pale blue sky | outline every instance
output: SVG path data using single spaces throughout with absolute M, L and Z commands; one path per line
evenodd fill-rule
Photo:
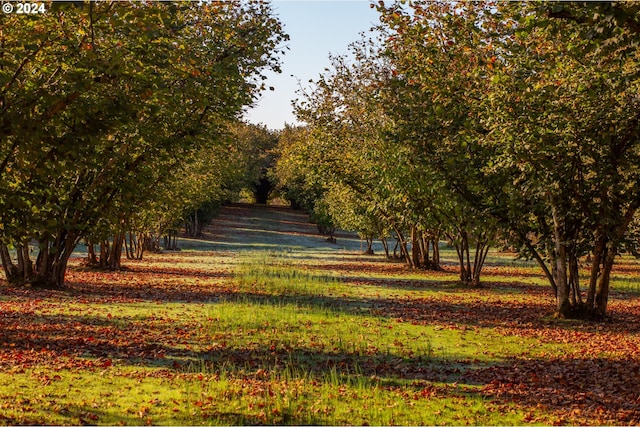
M 298 78 L 303 85 L 308 86 L 309 79 L 315 79 L 330 65 L 329 54 L 347 54 L 349 44 L 359 39 L 361 31 L 367 32 L 373 26 L 379 23 L 378 14 L 375 9 L 370 8 L 370 1 L 366 0 L 307 1 L 297 0 L 276 0 L 272 2 L 275 13 L 284 25 L 285 32 L 289 34 L 290 40 L 287 44 L 290 48 L 282 59 L 282 74 L 268 74 L 267 86 L 273 86 L 276 91 L 266 91 L 256 106 L 247 113 L 246 117 L 249 122 L 265 124 L 269 129 L 282 129 L 285 123 L 296 124 L 295 117 L 292 111 L 291 101 L 297 97 L 295 92 L 298 88 Z

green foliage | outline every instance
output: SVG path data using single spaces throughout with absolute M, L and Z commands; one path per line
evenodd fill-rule
M 369 204 L 359 198 L 358 194 L 349 187 L 335 184 L 325 193 L 325 198 L 330 216 L 334 219 L 338 227 L 345 230 L 358 232 L 361 237 L 378 236 L 383 237 L 386 233 L 381 233 L 381 222 Z
M 244 185 L 252 190 L 255 198 L 259 203 L 266 204 L 273 189 L 273 184 L 269 173 L 268 172 L 273 166 L 275 161 L 274 157 L 274 153 L 277 143 L 277 135 L 262 125 L 244 124 L 245 123 L 234 126 L 234 146 L 233 151 L 239 153 L 244 159 Z
M 79 6 L 54 3 L 47 13 L 32 17 L 4 14 L 0 17 L 0 26 L 13 29 L 0 33 L 2 64 L 0 68 L 1 100 L 0 139 L 0 236 L 3 245 L 22 246 L 33 237 L 39 241 L 42 256 L 36 264 L 34 278 L 30 260 L 19 260 L 16 268 L 5 255 L 2 260 L 10 281 L 62 286 L 67 257 L 80 239 L 91 234 L 101 235 L 137 207 L 156 199 L 155 189 L 163 187 L 175 171 L 198 152 L 219 143 L 229 122 L 236 119 L 262 88 L 262 72 L 268 68 L 278 70 L 278 45 L 286 38 L 277 19 L 271 16 L 270 6 L 262 3 L 157 3 L 141 4 L 88 2 Z
M 332 67 L 315 82 L 315 87 L 296 104 L 298 117 L 307 123 L 306 144 L 290 145 L 298 154 L 297 169 L 315 175 L 324 209 L 336 222 L 364 233 L 373 217 L 394 233 L 408 263 L 413 266 L 429 265 L 426 239 L 446 235 L 458 251 L 462 282 L 477 283 L 487 247 L 498 235 L 507 236 L 523 256 L 538 261 L 555 293 L 559 316 L 606 316 L 609 275 L 617 252 L 633 251 L 637 241 L 628 230 L 640 206 L 640 165 L 638 99 L 640 63 L 638 59 L 638 6 L 622 2 L 579 6 L 572 4 L 460 4 L 418 1 L 378 6 L 382 21 L 378 38 L 353 44 L 349 57 L 332 57 Z M 584 298 L 577 260 L 589 253 L 594 259 Z
M 276 189 L 294 208 L 312 211 L 315 201 L 321 197 L 323 190 L 322 183 L 312 169 L 313 162 L 309 162 L 307 157 L 311 155 L 312 147 L 308 138 L 308 130 L 302 127 L 293 127 L 288 125 L 279 133 L 276 151 L 276 161 L 274 166 L 269 172 L 271 177 L 276 183 Z
M 609 276 L 616 254 L 620 252 L 631 221 L 640 206 L 637 193 L 640 135 L 637 94 L 640 68 L 636 51 L 630 47 L 637 42 L 640 34 L 627 26 L 637 12 L 637 7 L 619 3 L 590 5 L 588 14 L 570 5 L 519 11 L 523 14 L 538 13 L 537 23 L 523 19 L 513 38 L 505 45 L 514 53 L 497 74 L 487 108 L 494 113 L 487 120 L 492 134 L 487 140 L 496 152 L 496 164 L 489 174 L 500 175 L 512 194 L 519 189 L 515 210 L 508 214 L 517 224 L 516 216 L 530 218 L 538 240 L 535 250 L 529 242 L 525 242 L 529 253 L 539 250 L 553 268 L 553 274 L 548 276 L 557 293 L 558 312 L 569 316 L 574 309 L 600 316 L 606 315 Z M 591 253 L 594 265 L 587 283 L 586 301 L 581 300 L 576 258 Z
M 455 170 L 456 178 L 463 180 L 469 173 L 478 176 L 476 155 L 467 155 L 469 135 L 455 139 L 440 121 L 446 115 L 452 115 L 451 122 L 462 122 L 458 117 L 470 115 L 469 108 L 449 108 L 454 105 L 467 105 L 456 98 L 463 83 L 452 79 L 451 66 L 460 66 L 452 62 L 429 70 L 431 77 L 420 84 L 413 79 L 407 80 L 405 74 L 412 71 L 401 67 L 419 67 L 415 56 L 393 57 L 393 47 L 418 50 L 424 45 L 425 33 L 431 30 L 424 20 L 422 28 L 417 21 L 409 38 L 380 40 L 363 40 L 352 45 L 349 57 L 332 57 L 332 67 L 316 83 L 313 91 L 304 95 L 297 107 L 298 117 L 309 124 L 308 147 L 301 157 L 323 185 L 323 203 L 328 206 L 326 210 L 337 224 L 356 231 L 367 238 L 380 237 L 384 240 L 392 230 L 400 244 L 403 257 L 411 267 L 439 268 L 435 249 L 431 260 L 428 248 L 444 232 L 463 236 L 465 251 L 469 248 L 467 235 L 485 244 L 491 240 L 494 227 L 475 206 L 452 192 L 450 178 L 444 171 Z M 435 91 L 445 91 L 453 92 L 436 109 L 441 117 L 435 117 L 432 107 L 420 105 L 430 101 Z M 462 157 L 445 156 L 445 147 L 454 147 L 462 153 Z M 480 271 L 479 265 L 476 275 L 460 274 L 464 282 L 477 281 Z M 427 123 L 433 123 L 434 133 L 427 127 Z M 444 165 L 443 159 L 457 164 Z M 470 215 L 478 217 L 476 221 L 469 220 Z M 426 49 L 434 49 L 434 45 L 427 45 Z
M 223 203 L 234 199 L 253 171 L 251 165 L 253 161 L 251 141 L 240 144 L 237 129 L 243 127 L 243 123 L 234 123 L 225 130 L 221 130 L 216 140 L 212 141 L 207 145 L 191 153 L 178 164 L 168 169 L 159 171 L 165 175 L 145 205 L 134 207 L 129 216 L 137 225 L 132 229 L 159 235 L 178 230 L 186 222 L 188 234 L 195 238 L 201 234 L 203 226 L 209 222 Z
M 392 34 L 387 52 L 396 67 L 397 77 L 388 105 L 402 135 L 436 160 L 430 164 L 444 177 L 448 188 L 482 217 L 490 217 L 513 236 L 525 253 L 539 261 L 557 295 L 557 309 L 560 316 L 583 312 L 602 317 L 606 312 L 609 272 L 638 205 L 638 119 L 637 110 L 638 69 L 637 51 L 630 46 L 637 44 L 636 7 L 623 4 L 590 4 L 588 13 L 569 4 L 539 5 L 506 5 L 494 9 L 485 5 L 466 5 L 456 10 L 451 4 L 412 3 L 413 19 L 398 5 L 380 11 Z M 587 287 L 586 301 L 582 300 L 577 258 L 592 252 L 595 261 Z

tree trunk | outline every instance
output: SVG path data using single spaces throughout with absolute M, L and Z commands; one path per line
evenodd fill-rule
M 152 252 L 161 252 L 160 243 L 160 236 L 157 236 L 152 233 L 145 233 L 144 236 L 144 249 L 149 251 Z
M 57 289 L 64 289 L 66 271 L 69 259 L 79 239 L 77 235 L 63 231 L 52 241 L 47 235 L 38 241 L 39 249 L 35 264 L 31 261 L 28 242 L 16 246 L 16 264 L 11 260 L 7 245 L 0 245 L 0 256 L 5 274 L 9 283 L 18 286 L 31 286 L 40 288 Z
M 179 250 L 178 246 L 177 245 L 177 234 L 176 232 L 172 232 L 170 231 L 163 237 L 164 241 L 164 246 L 165 250 L 175 251 Z
M 571 306 L 570 301 L 569 288 L 567 278 L 567 270 L 566 265 L 567 265 L 565 249 L 561 243 L 556 246 L 555 270 L 554 268 L 555 282 L 557 286 L 556 305 L 556 311 L 558 316 L 562 317 L 566 317 L 570 316 Z
M 119 270 L 121 267 L 121 261 L 123 249 L 125 234 L 123 230 L 120 231 L 113 236 L 113 241 L 109 255 L 108 268 L 111 270 Z
M 96 253 L 95 254 L 94 242 L 90 240 L 87 240 L 86 244 L 87 248 L 87 262 L 90 266 L 93 265 L 97 265 L 98 263 L 98 259 Z
M 411 249 L 412 266 L 415 268 L 421 268 L 421 261 L 420 241 L 416 225 L 411 225 L 411 237 L 412 251 Z
M 470 252 L 468 232 L 464 231 L 462 233 L 463 254 L 466 256 L 466 284 L 473 283 L 472 273 L 470 259 Z
M 440 239 L 436 238 L 431 241 L 432 242 L 433 250 L 433 261 L 434 269 L 439 270 L 441 269 L 440 264 L 440 260 L 439 245 L 438 246 L 439 240 Z
M 34 275 L 33 264 L 30 258 L 29 247 L 28 241 L 21 245 L 17 246 L 18 260 L 23 264 L 24 276 L 27 277 L 31 277 Z M 49 253 L 46 250 L 45 253 Z
M 476 235 L 476 246 L 475 251 L 473 268 L 472 275 L 472 283 L 475 287 L 480 285 L 480 280 L 481 272 L 487 256 L 490 246 L 489 238 L 484 233 Z
M 580 286 L 579 269 L 577 253 L 577 248 L 573 245 L 569 254 L 568 264 L 569 266 L 569 277 L 570 295 L 570 299 L 572 306 L 581 308 L 583 307 L 583 303 Z
M 474 261 L 472 265 L 470 254 L 471 254 L 469 238 L 469 234 L 464 228 L 457 228 L 457 236 L 447 232 L 447 236 L 454 246 L 458 259 L 460 270 L 460 282 L 466 285 L 479 286 L 482 268 L 486 259 L 490 246 L 490 239 L 485 232 L 477 233 L 474 237 L 475 241 L 474 256 Z M 437 241 L 433 241 L 434 247 L 434 252 L 438 253 L 437 257 L 439 263 L 439 252 L 437 248 Z
M 602 318 L 606 317 L 609 291 L 610 275 L 615 260 L 616 252 L 617 252 L 615 247 L 609 247 L 607 250 L 607 254 L 604 260 L 601 275 L 599 280 L 595 297 L 595 306 L 593 312 L 596 318 Z
M 628 229 L 629 225 L 637 212 L 640 201 L 635 201 L 627 210 L 622 217 L 622 219 L 613 229 L 611 234 L 613 237 L 603 245 L 604 250 L 602 251 L 600 260 L 602 264 L 602 268 L 597 285 L 597 289 L 595 295 L 594 306 L 592 312 L 594 317 L 601 318 L 606 317 L 608 301 L 610 281 L 610 274 L 615 262 L 615 258 L 618 252 L 618 247 Z M 604 242 L 604 237 L 598 241 Z
M 125 233 L 124 245 L 125 255 L 127 259 L 133 259 L 134 255 L 133 256 L 134 251 L 134 247 L 131 241 L 131 232 L 129 231 Z
M 565 228 L 565 219 L 561 218 L 555 205 L 552 205 L 553 224 L 554 232 L 554 254 L 555 258 L 554 267 L 554 277 L 557 288 L 556 301 L 556 312 L 559 317 L 569 317 L 571 309 L 569 288 L 569 284 L 567 280 L 567 258 L 566 237 L 564 232 Z
M 126 253 L 127 258 L 130 259 L 142 260 L 145 248 L 145 240 L 144 233 L 135 233 L 134 231 L 130 230 L 125 238 L 125 248 L 127 248 Z
M 459 233 L 458 239 L 456 236 L 449 234 L 448 236 L 454 247 L 458 258 L 459 266 L 459 272 L 460 282 L 465 285 L 468 285 L 471 281 L 471 276 L 470 271 L 466 269 L 465 263 L 465 259 L 468 259 L 468 243 L 465 243 L 466 233 Z
M 200 237 L 201 233 L 201 227 L 199 219 L 198 210 L 196 209 L 193 214 L 194 221 L 193 222 L 193 226 L 192 233 L 193 231 L 192 237 Z
M 365 252 L 363 252 L 367 255 L 374 255 L 374 252 L 372 248 L 374 238 L 372 237 L 374 236 L 366 236 L 365 238 L 367 246 L 367 248 Z
M 2 262 L 2 266 L 5 273 L 6 278 L 9 283 L 15 283 L 20 281 L 21 272 L 19 271 L 17 266 L 13 264 L 10 255 L 7 245 L 4 244 L 0 244 L 0 258 Z
M 394 226 L 394 230 L 397 236 L 397 242 L 401 251 L 402 256 L 404 257 L 407 264 L 410 268 L 415 268 L 412 258 L 409 253 L 408 250 L 405 238 L 400 230 Z M 394 252 L 395 255 L 395 249 Z
M 140 260 L 142 260 L 144 255 L 145 247 L 145 233 L 136 233 L 135 238 L 137 244 L 135 254 L 134 252 L 135 259 Z
M 125 243 L 125 231 L 121 230 L 114 235 L 111 241 L 107 239 L 100 242 L 100 251 L 98 261 L 99 267 L 106 270 L 119 270 L 121 267 L 121 262 L 123 250 Z
M 430 241 L 426 234 L 427 233 L 423 233 L 421 243 L 422 256 L 424 261 L 424 264 L 427 269 L 432 269 L 433 267 L 430 260 L 430 249 L 429 247 Z
M 390 255 L 388 243 L 387 239 L 383 236 L 381 236 L 380 238 L 385 254 L 385 256 L 388 260 L 390 257 Z
M 99 245 L 99 265 L 101 268 L 106 269 L 108 265 L 108 259 L 109 255 L 110 243 L 108 240 L 102 240 Z
M 553 271 L 550 271 L 545 261 L 535 248 L 528 236 L 523 232 L 520 231 L 518 234 L 522 243 L 524 243 L 527 248 L 543 271 L 551 287 L 554 297 L 557 296 L 557 286 L 555 282 L 555 275 Z
M 590 308 L 594 307 L 596 295 L 598 281 L 600 277 L 603 254 L 606 250 L 606 238 L 604 232 L 599 229 L 596 233 L 596 243 L 593 250 L 593 254 L 588 288 L 587 293 L 586 307 Z

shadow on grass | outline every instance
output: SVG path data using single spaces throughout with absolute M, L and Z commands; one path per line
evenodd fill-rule
M 192 272 L 186 273 L 177 269 L 154 266 L 151 268 L 141 268 L 133 266 L 135 267 L 128 267 L 126 271 L 133 274 L 140 273 L 149 274 L 155 277 L 170 276 L 186 278 L 193 278 L 222 279 L 234 277 L 233 273 L 221 271 L 211 272 L 203 271 L 199 271 L 196 273 Z
M 173 416 L 165 414 L 166 410 L 161 408 L 166 404 L 159 402 L 160 410 L 153 409 L 154 401 L 141 405 L 142 410 L 134 410 L 124 411 L 120 408 L 113 408 L 109 409 L 95 404 L 91 405 L 75 404 L 65 404 L 64 409 L 55 411 L 61 414 L 60 418 L 64 420 L 62 425 L 157 425 L 169 424 L 188 425 L 195 420 L 207 420 L 215 425 L 264 425 L 264 419 L 248 414 L 210 410 L 205 412 L 201 409 L 197 415 L 186 412 L 186 407 L 173 413 Z M 22 416 L 13 418 L 0 415 L 0 420 L 7 425 L 41 425 L 42 421 L 34 417 Z
M 76 366 L 85 367 L 88 360 L 95 368 L 104 369 L 112 363 L 168 369 L 176 373 L 224 370 L 235 375 L 254 375 L 260 370 L 279 373 L 294 369 L 302 376 L 309 373 L 319 378 L 326 378 L 338 373 L 340 381 L 348 381 L 356 372 L 368 382 L 385 387 L 423 388 L 431 382 L 480 386 L 483 394 L 506 404 L 513 402 L 520 407 L 565 411 L 568 407 L 579 411 L 580 417 L 572 419 L 579 424 L 594 421 L 637 424 L 637 385 L 640 381 L 640 366 L 638 360 L 592 357 L 542 358 L 514 358 L 498 360 L 489 364 L 456 361 L 454 353 L 448 358 L 434 356 L 404 357 L 382 351 L 356 352 L 289 347 L 276 342 L 273 348 L 264 345 L 238 348 L 227 348 L 211 343 L 209 348 L 188 347 L 192 339 L 183 325 L 168 321 L 147 322 L 130 319 L 66 315 L 47 315 L 25 310 L 2 313 L 0 318 L 1 366 L 69 366 L 69 359 L 77 360 Z M 505 327 L 543 331 L 551 325 L 543 320 L 547 307 L 508 301 L 461 301 L 449 294 L 450 300 L 426 299 L 362 298 L 320 295 L 291 295 L 273 296 L 249 292 L 226 292 L 213 288 L 205 292 L 192 285 L 189 292 L 194 301 L 240 301 L 273 306 L 292 305 L 355 315 L 394 318 L 425 325 Z M 139 295 L 153 301 L 184 301 L 185 290 L 153 288 Z M 100 297 L 122 295 L 133 290 L 126 284 L 110 284 L 97 291 L 94 285 L 85 285 L 87 295 L 97 292 Z M 594 333 L 606 332 L 609 325 L 586 325 Z M 640 332 L 636 321 L 626 324 L 626 334 Z M 574 323 L 555 324 L 552 329 L 574 330 Z M 78 294 L 58 293 L 60 297 L 74 298 Z M 228 422 L 235 422 L 231 413 Z
M 92 283 L 71 283 L 69 293 L 87 298 L 95 298 L 101 302 L 119 302 L 127 299 L 160 302 L 189 302 L 214 303 L 223 300 L 233 300 L 263 304 L 300 306 L 358 315 L 401 319 L 406 322 L 429 325 L 443 325 L 456 328 L 463 326 L 496 327 L 506 327 L 514 329 L 544 330 L 550 327 L 571 330 L 578 326 L 573 323 L 552 323 L 547 320 L 554 313 L 549 290 L 543 286 L 519 283 L 505 283 L 487 282 L 480 288 L 461 287 L 456 280 L 431 281 L 419 280 L 393 280 L 372 278 L 364 276 L 338 279 L 347 283 L 356 282 L 360 286 L 382 287 L 392 289 L 418 291 L 423 290 L 436 291 L 438 295 L 402 297 L 386 296 L 375 297 L 351 296 L 328 291 L 318 294 L 318 289 L 307 291 L 298 288 L 292 293 L 270 295 L 258 289 L 238 289 L 234 283 L 201 284 L 193 279 L 230 279 L 233 275 L 227 272 L 206 272 L 202 274 L 167 267 L 161 268 L 153 267 L 146 268 L 135 267 L 129 272 L 121 273 L 131 275 L 132 281 L 123 283 L 119 281 Z M 640 333 L 640 321 L 629 321 L 628 316 L 621 315 L 618 321 L 616 312 L 612 312 L 611 322 L 603 324 L 579 324 L 583 328 L 594 331 L 598 327 L 618 326 L 622 323 L 628 333 Z M 137 284 L 133 280 L 138 273 L 151 273 L 151 279 Z M 335 276 L 313 274 L 314 280 L 335 281 Z M 162 282 L 164 276 L 185 279 Z M 509 298 L 520 293 L 523 297 Z
M 516 301 L 503 301 L 493 302 L 472 300 L 464 301 L 457 299 L 455 293 L 451 293 L 447 298 L 408 298 L 400 299 L 385 297 L 370 298 L 366 297 L 353 297 L 342 295 L 319 295 L 315 294 L 279 295 L 245 292 L 227 294 L 226 301 L 231 302 L 236 301 L 245 303 L 268 304 L 278 307 L 288 305 L 312 309 L 326 310 L 343 314 L 395 319 L 402 322 L 432 326 L 440 325 L 455 329 L 471 327 L 508 327 L 518 329 L 546 329 L 550 324 L 543 320 L 553 312 L 547 304 L 537 303 L 524 303 Z M 566 329 L 573 326 L 567 323 Z
M 80 367 L 108 368 L 111 363 L 167 369 L 175 373 L 224 370 L 241 375 L 256 375 L 260 369 L 282 373 L 295 368 L 302 376 L 306 371 L 323 379 L 337 373 L 344 382 L 356 372 L 370 385 L 380 384 L 385 387 L 407 386 L 406 381 L 415 381 L 408 387 L 424 388 L 427 382 L 456 383 L 481 386 L 483 394 L 507 403 L 515 401 L 520 406 L 535 408 L 539 405 L 558 410 L 579 409 L 585 415 L 585 423 L 600 420 L 638 424 L 637 385 L 640 381 L 638 361 L 632 358 L 581 357 L 553 358 L 511 358 L 483 364 L 471 361 L 455 361 L 455 353 L 446 358 L 427 355 L 404 357 L 378 350 L 367 351 L 321 350 L 297 347 L 274 342 L 273 347 L 258 345 L 234 348 L 200 342 L 195 334 L 201 319 L 184 320 L 189 326 L 170 320 L 96 317 L 88 315 L 49 315 L 40 313 L 30 306 L 27 297 L 68 299 L 70 303 L 81 299 L 91 303 L 125 303 L 139 300 L 157 303 L 188 301 L 213 304 L 219 301 L 238 301 L 279 307 L 289 305 L 352 315 L 386 318 L 421 325 L 437 325 L 452 329 L 466 327 L 503 328 L 501 330 L 546 333 L 550 330 L 565 332 L 579 331 L 578 338 L 566 335 L 559 337 L 586 341 L 606 332 L 624 330 L 626 335 L 640 333 L 637 315 L 607 324 L 584 324 L 550 322 L 545 319 L 553 310 L 547 299 L 540 298 L 541 303 L 495 298 L 483 301 L 474 289 L 471 295 L 451 282 L 419 282 L 417 290 L 433 286 L 441 295 L 437 298 L 352 297 L 341 295 L 298 294 L 273 296 L 250 290 L 238 292 L 235 288 L 219 283 L 198 284 L 194 279 L 223 282 L 231 276 L 223 272 L 206 272 L 202 275 L 178 269 L 133 266 L 130 278 L 146 272 L 151 278 L 138 282 L 122 280 L 98 283 L 75 281 L 68 292 L 0 290 L 0 302 L 9 301 L 21 307 L 3 311 L 0 305 L 0 367 L 73 367 L 72 359 Z M 407 281 L 367 278 L 368 267 L 362 266 L 360 271 L 345 263 L 343 272 L 363 272 L 357 279 L 367 285 L 406 289 Z M 208 250 L 250 248 L 250 244 L 241 241 L 225 245 L 212 242 Z M 487 292 L 514 287 L 509 285 L 487 284 Z M 277 240 L 269 244 L 252 246 L 269 250 L 280 247 Z M 540 286 L 517 285 L 523 291 L 540 292 Z M 271 236 L 288 236 L 274 232 Z M 336 271 L 335 265 L 326 268 Z M 247 419 L 247 423 L 260 421 Z
M 271 347 L 263 346 L 247 348 L 215 348 L 204 351 L 191 353 L 190 362 L 180 368 L 189 372 L 199 372 L 234 375 L 254 375 L 255 373 L 268 372 L 281 377 L 304 378 L 324 380 L 336 380 L 335 376 L 339 376 L 341 381 L 346 381 L 355 376 L 370 385 L 382 381 L 388 386 L 407 385 L 407 381 L 421 381 L 451 383 L 458 381 L 462 372 L 490 364 L 457 361 L 433 355 L 423 355 L 411 358 L 380 352 L 354 352 L 335 350 L 322 351 L 313 349 L 282 346 Z
M 213 345 L 205 349 L 196 349 L 170 344 L 176 331 L 156 329 L 148 325 L 142 332 L 139 325 L 83 316 L 23 314 L 12 313 L 10 324 L 21 324 L 21 328 L 8 328 L 4 318 L 0 337 L 4 345 L 1 352 L 4 368 L 14 364 L 24 367 L 36 362 L 40 368 L 46 366 L 37 356 L 46 352 L 48 365 L 55 367 L 70 358 L 96 360 L 94 367 L 101 369 L 111 366 L 111 360 L 118 364 L 169 369 L 177 374 L 202 372 L 240 378 L 266 375 L 265 379 L 300 378 L 328 382 L 336 385 L 358 383 L 364 387 L 402 388 L 409 391 L 418 392 L 433 383 L 460 384 L 482 387 L 477 393 L 506 404 L 513 403 L 521 408 L 536 408 L 548 411 L 566 411 L 568 407 L 575 412 L 573 422 L 638 424 L 637 385 L 640 381 L 640 362 L 634 358 L 588 358 L 572 357 L 510 358 L 491 363 L 462 362 L 438 357 L 403 357 L 378 351 L 356 352 L 289 347 L 285 345 L 265 345 L 235 348 Z M 164 337 L 161 341 L 152 342 L 160 336 Z
M 291 293 L 272 295 L 258 290 L 238 290 L 230 286 L 199 286 L 188 281 L 164 283 L 151 281 L 143 284 L 123 283 L 98 283 L 87 285 L 80 283 L 73 285 L 69 292 L 73 295 L 94 299 L 98 302 L 121 302 L 124 297 L 133 301 L 215 303 L 219 301 L 236 301 L 259 304 L 268 304 L 278 307 L 284 305 L 305 307 L 347 314 L 398 319 L 411 323 L 429 325 L 443 325 L 456 328 L 463 326 L 474 326 L 485 327 L 508 326 L 518 328 L 547 328 L 549 325 L 541 320 L 551 314 L 553 308 L 542 299 L 538 302 L 512 300 L 482 301 L 468 298 L 467 288 L 459 287 L 455 281 L 435 282 L 432 287 L 442 296 L 422 298 L 418 297 L 398 298 L 392 296 L 368 297 L 343 295 L 337 289 L 335 294 L 319 294 L 298 289 Z M 374 285 L 402 289 L 407 289 L 404 283 L 390 283 L 374 281 Z M 326 276 L 326 280 L 333 280 L 331 276 Z M 226 277 L 224 274 L 215 277 Z
M 551 289 L 546 287 L 519 282 L 498 282 L 494 280 L 488 280 L 481 282 L 480 286 L 472 286 L 463 284 L 458 280 L 451 280 L 452 274 L 445 272 L 439 272 L 439 274 L 425 279 L 407 278 L 405 279 L 396 277 L 384 278 L 378 278 L 366 276 L 345 276 L 338 279 L 347 284 L 351 283 L 363 286 L 373 286 L 382 288 L 393 289 L 404 291 L 429 291 L 441 293 L 476 294 L 511 294 L 536 295 L 552 298 Z
M 405 357 L 380 350 L 357 350 L 349 351 L 338 348 L 318 350 L 311 348 L 295 348 L 288 344 L 276 343 L 229 349 L 226 344 L 200 342 L 201 337 L 191 336 L 184 326 L 170 321 L 137 321 L 120 318 L 102 318 L 78 315 L 52 315 L 15 312 L 1 320 L 0 341 L 4 342 L 0 354 L 0 367 L 54 366 L 93 368 L 106 368 L 114 364 L 163 368 L 178 372 L 211 371 L 217 373 L 222 369 L 232 373 L 250 373 L 261 369 L 275 372 L 293 368 L 303 376 L 310 374 L 321 377 L 336 373 L 342 375 L 357 374 L 384 377 L 389 381 L 404 380 L 455 381 L 461 371 L 471 367 L 471 362 L 461 362 L 431 354 L 424 354 L 413 357 Z

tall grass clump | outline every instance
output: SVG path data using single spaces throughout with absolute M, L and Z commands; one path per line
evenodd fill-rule
M 322 296 L 335 295 L 341 289 L 341 284 L 335 276 L 314 274 L 297 266 L 283 253 L 271 251 L 267 252 L 251 252 L 243 256 L 239 262 L 236 271 L 236 280 L 241 292 L 256 293 L 274 296 Z

